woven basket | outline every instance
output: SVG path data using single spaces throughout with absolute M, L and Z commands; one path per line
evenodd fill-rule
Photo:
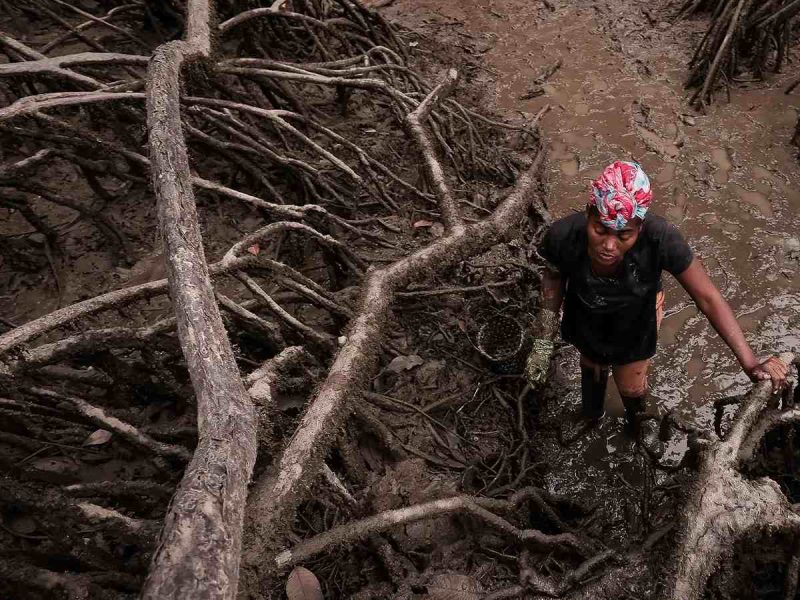
M 482 325 L 477 336 L 477 348 L 492 370 L 501 374 L 514 374 L 522 372 L 526 356 L 525 348 L 530 345 L 530 339 L 521 325 L 516 319 L 506 316 L 496 316 Z

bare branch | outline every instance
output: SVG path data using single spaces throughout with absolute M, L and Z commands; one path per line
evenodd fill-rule
M 137 428 L 114 417 L 107 415 L 103 409 L 99 408 L 80 398 L 61 394 L 44 388 L 33 387 L 28 390 L 37 396 L 69 403 L 84 417 L 100 427 L 117 434 L 121 437 L 136 445 L 151 451 L 160 456 L 178 459 L 182 461 L 188 461 L 191 457 L 191 453 L 184 448 L 162 443 L 140 432 Z
M 424 123 L 429 117 L 434 107 L 453 92 L 458 80 L 458 72 L 454 69 L 450 69 L 443 80 L 419 105 L 415 110 L 407 115 L 406 120 L 407 126 L 422 154 L 424 161 L 426 175 L 435 192 L 441 212 L 443 222 L 447 231 L 457 231 L 464 227 L 455 201 L 445 180 L 445 176 L 441 165 L 436 156 L 436 151 L 425 130 Z
M 144 49 L 149 51 L 150 49 L 148 44 L 125 29 L 117 26 L 104 19 L 98 17 L 62 0 L 50 0 L 53 2 L 76 13 L 101 26 L 121 34 L 139 45 Z
M 252 398 L 258 405 L 267 405 L 272 404 L 272 387 L 281 373 L 297 363 L 309 357 L 306 352 L 301 346 L 292 346 L 283 349 L 279 354 L 268 360 L 260 367 L 245 378 L 245 383 Z
M 91 91 L 89 92 L 64 92 L 40 94 L 21 98 L 5 108 L 0 109 L 0 122 L 21 116 L 28 115 L 43 109 L 64 106 L 71 106 L 110 102 L 137 100 L 142 100 L 146 97 L 143 93 L 125 91 L 121 92 Z
M 493 500 L 469 496 L 456 496 L 399 509 L 391 510 L 354 522 L 344 524 L 300 543 L 290 550 L 286 550 L 275 556 L 275 564 L 278 569 L 283 569 L 300 563 L 334 546 L 351 543 L 398 526 L 446 515 L 461 513 L 469 514 L 523 543 L 549 550 L 560 548 L 567 548 L 582 553 L 588 552 L 586 546 L 576 537 L 571 534 L 548 535 L 534 529 L 520 529 L 489 510 L 510 511 L 517 506 L 513 501 Z
M 288 326 L 323 349 L 329 351 L 333 349 L 334 345 L 332 336 L 322 333 L 300 321 L 285 310 L 251 278 L 243 272 L 239 272 L 237 278 L 279 319 Z
M 247 488 L 256 458 L 256 417 L 254 407 L 243 385 L 216 302 L 204 253 L 180 111 L 180 82 L 183 65 L 208 58 L 211 52 L 211 0 L 188 0 L 186 41 L 170 42 L 157 49 L 148 67 L 146 92 L 152 185 L 156 196 L 161 233 L 164 239 L 169 284 L 178 324 L 178 334 L 197 399 L 198 413 L 198 446 L 172 501 L 160 542 L 142 592 L 143 599 L 197 598 L 234 599 L 237 590 L 242 528 Z
M 490 218 L 444 238 L 385 268 L 372 271 L 368 276 L 357 316 L 349 328 L 347 338 L 318 393 L 310 405 L 293 437 L 277 462 L 277 469 L 255 483 L 249 504 L 249 515 L 253 535 L 246 544 L 244 562 L 254 568 L 266 552 L 273 552 L 279 543 L 280 531 L 300 500 L 305 484 L 315 477 L 327 451 L 328 432 L 338 427 L 349 400 L 360 390 L 375 368 L 375 349 L 383 340 L 388 312 L 396 292 L 424 274 L 444 269 L 471 253 L 478 252 L 509 236 L 519 225 L 529 205 L 536 202 L 533 197 L 544 155 L 541 151 L 527 172 L 521 175 L 514 190 Z
M 70 70 L 66 67 L 85 66 L 130 65 L 146 65 L 150 57 L 145 56 L 111 53 L 86 52 L 56 57 L 45 57 L 25 62 L 0 64 L 0 77 L 27 76 L 39 74 L 66 79 L 87 89 L 94 90 L 103 87 L 102 82 L 88 76 Z
M 76 506 L 86 517 L 90 521 L 96 523 L 100 522 L 109 524 L 122 531 L 126 534 L 135 538 L 154 539 L 157 532 L 158 526 L 155 521 L 151 521 L 132 518 L 117 511 L 94 504 L 85 502 L 76 503 Z
M 283 338 L 278 327 L 248 310 L 221 293 L 217 293 L 216 296 L 220 305 L 238 318 L 266 336 L 266 341 L 274 346 L 279 347 L 283 345 Z
M 150 298 L 166 293 L 168 285 L 166 278 L 112 291 L 77 303 L 52 312 L 17 327 L 0 336 L 0 356 L 32 339 L 78 319 L 95 313 L 138 300 Z M 209 267 L 210 274 L 214 276 L 245 268 L 258 262 L 258 256 L 247 255 L 232 261 L 215 263 Z

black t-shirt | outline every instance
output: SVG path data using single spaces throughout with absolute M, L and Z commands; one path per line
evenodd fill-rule
M 587 217 L 583 212 L 562 218 L 551 225 L 539 248 L 540 255 L 560 274 L 565 287 L 564 302 L 564 314 L 561 325 L 562 339 L 573 344 L 588 358 L 597 363 L 607 365 L 619 365 L 649 358 L 655 354 L 657 338 L 655 303 L 657 293 L 662 289 L 661 274 L 664 269 L 676 276 L 683 272 L 693 260 L 693 253 L 678 229 L 659 216 L 650 214 L 646 216 L 636 243 L 625 255 L 620 273 L 615 277 L 601 277 L 593 274 L 588 254 Z

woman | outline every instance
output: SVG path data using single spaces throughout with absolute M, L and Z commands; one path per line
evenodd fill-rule
M 526 366 L 526 377 L 532 386 L 540 385 L 546 375 L 558 326 L 558 316 L 563 302 L 562 337 L 580 350 L 582 414 L 586 419 L 599 420 L 604 414 L 604 400 L 609 369 L 613 374 L 625 409 L 626 432 L 635 433 L 645 403 L 648 370 L 656 348 L 657 333 L 663 313 L 664 296 L 660 274 L 665 269 L 678 280 L 735 355 L 743 369 L 753 381 L 771 379 L 775 392 L 785 385 L 788 368 L 776 356 L 760 363 L 748 344 L 730 307 L 712 282 L 678 230 L 661 217 L 647 214 L 652 198 L 649 179 L 638 163 L 617 161 L 605 168 L 601 176 L 592 183 L 592 191 L 586 211 L 568 216 L 553 223 L 539 247 L 539 253 L 547 263 L 542 282 L 542 300 L 534 328 L 534 345 Z

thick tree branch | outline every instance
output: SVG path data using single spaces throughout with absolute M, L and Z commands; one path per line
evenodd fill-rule
M 549 535 L 533 529 L 520 529 L 491 511 L 510 511 L 518 505 L 514 500 L 506 501 L 467 496 L 455 496 L 412 506 L 383 512 L 364 519 L 339 526 L 302 542 L 291 549 L 282 552 L 275 557 L 275 568 L 283 569 L 300 563 L 335 546 L 362 540 L 370 536 L 395 527 L 441 516 L 462 513 L 468 514 L 478 519 L 525 544 L 549 550 L 560 549 L 568 549 L 582 553 L 587 552 L 587 547 L 580 539 L 571 534 L 561 534 Z
M 400 289 L 430 273 L 438 272 L 472 254 L 481 252 L 511 235 L 523 219 L 528 207 L 533 203 L 541 214 L 543 210 L 534 197 L 544 154 L 542 150 L 528 170 L 520 176 L 514 190 L 489 218 L 452 234 L 385 268 L 372 271 L 367 279 L 357 316 L 350 326 L 347 338 L 318 393 L 311 403 L 291 441 L 276 463 L 276 467 L 256 482 L 249 503 L 249 533 L 244 556 L 245 564 L 252 568 L 263 562 L 263 554 L 275 552 L 279 546 L 282 531 L 312 479 L 316 476 L 329 446 L 331 436 L 349 410 L 349 404 L 359 392 L 376 367 L 376 349 L 383 340 L 389 311 L 395 295 Z
M 759 424 L 771 401 L 780 398 L 772 394 L 771 383 L 767 381 L 757 384 L 743 400 L 729 432 L 724 440 L 706 446 L 700 453 L 698 471 L 687 494 L 687 503 L 681 514 L 676 567 L 670 575 L 664 597 L 673 600 L 695 600 L 702 597 L 708 578 L 722 560 L 729 556 L 736 542 L 746 536 L 755 538 L 766 533 L 783 530 L 797 533 L 800 529 L 800 517 L 795 513 L 775 481 L 768 478 L 752 479 L 744 477 L 739 470 L 747 454 L 742 452 L 743 448 L 752 449 L 756 443 L 752 435 L 756 432 L 759 441 L 766 429 Z M 780 356 L 787 365 L 795 362 L 795 356 L 789 353 Z
M 243 385 L 216 302 L 204 254 L 180 112 L 181 71 L 186 63 L 207 60 L 211 51 L 211 26 L 212 6 L 210 0 L 189 0 L 187 7 L 187 40 L 167 43 L 156 50 L 148 68 L 146 90 L 151 173 L 167 260 L 168 279 L 178 324 L 178 334 L 196 396 L 198 417 L 198 445 L 170 506 L 158 547 L 141 596 L 146 599 L 234 599 L 237 590 L 243 517 L 248 484 L 256 458 L 256 419 L 254 407 Z

